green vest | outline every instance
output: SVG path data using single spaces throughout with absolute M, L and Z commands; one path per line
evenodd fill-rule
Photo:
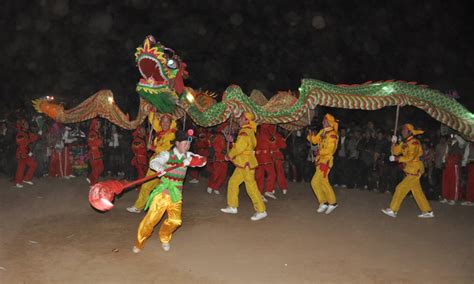
M 183 186 L 187 168 L 188 167 L 182 166 L 174 169 L 170 171 L 165 173 L 161 178 L 161 182 L 150 194 L 148 198 L 145 206 L 145 210 L 147 210 L 155 196 L 167 190 L 170 196 L 173 203 L 178 202 L 182 200 L 182 195 L 181 191 Z M 169 158 L 165 165 L 165 169 L 182 163 L 185 158 L 185 154 L 180 160 L 175 153 L 171 150 L 169 153 Z

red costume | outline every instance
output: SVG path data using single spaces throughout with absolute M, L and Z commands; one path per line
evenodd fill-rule
M 217 129 L 217 133 L 215 134 L 210 142 L 214 150 L 214 159 L 212 163 L 208 166 L 210 169 L 211 175 L 208 181 L 208 188 L 209 188 L 215 191 L 219 191 L 220 187 L 224 184 L 227 176 L 228 166 L 227 161 L 225 161 L 225 157 L 227 153 L 227 144 L 223 133 L 222 132 L 225 126 L 224 124 Z
M 279 149 L 286 149 L 287 145 L 285 139 L 281 135 L 281 134 L 276 131 L 276 124 L 274 127 L 273 136 L 271 139 L 271 154 L 273 158 L 274 165 L 276 173 L 276 178 L 280 189 L 285 193 L 288 188 L 288 185 L 286 180 L 283 166 L 284 158 L 283 153 Z
M 207 158 L 209 156 L 210 140 L 209 142 L 210 139 L 208 131 L 203 128 L 201 128 L 198 134 L 198 138 L 195 145 L 196 145 L 196 153 L 199 155 Z M 203 170 L 205 169 L 203 168 L 196 168 L 191 170 L 191 175 L 192 179 L 197 180 L 199 180 L 199 175 L 202 169 Z
M 132 151 L 134 155 L 130 164 L 135 167 L 137 172 L 137 178 L 139 179 L 144 178 L 148 169 L 148 161 L 146 144 L 145 139 L 145 131 L 140 125 L 132 134 L 133 138 L 132 143 Z
M 467 188 L 465 201 L 474 202 L 474 163 L 471 163 L 467 165 L 467 181 L 466 190 Z
M 459 200 L 461 196 L 460 187 L 460 173 L 463 150 L 459 147 L 458 143 L 453 144 L 448 147 L 448 152 L 446 156 L 446 163 L 445 168 L 443 172 L 442 183 L 442 197 L 449 201 L 453 200 L 454 201 Z
M 89 148 L 88 157 L 91 168 L 91 172 L 88 178 L 89 178 L 90 184 L 93 185 L 97 183 L 98 179 L 103 171 L 104 167 L 102 158 L 102 154 L 100 148 L 103 147 L 103 143 L 102 138 L 99 132 L 98 119 L 93 119 L 91 123 L 88 135 L 88 139 L 87 143 Z
M 273 192 L 275 184 L 276 176 L 275 169 L 272 156 L 272 145 L 273 143 L 272 138 L 274 134 L 274 125 L 264 124 L 259 127 L 259 130 L 256 137 L 257 141 L 257 145 L 255 149 L 255 155 L 257 159 L 258 163 L 258 167 L 256 168 L 255 175 L 257 185 L 261 193 L 266 192 Z M 265 183 L 265 174 L 267 178 L 266 185 Z
M 33 157 L 30 149 L 29 144 L 33 143 L 39 139 L 38 135 L 28 132 L 28 123 L 23 119 L 17 122 L 17 132 L 16 139 L 17 149 L 16 153 L 17 165 L 17 169 L 15 179 L 16 184 L 21 184 L 22 181 L 32 182 L 31 181 L 37 166 L 37 164 Z M 28 170 L 26 174 L 24 174 L 26 165 L 28 166 Z

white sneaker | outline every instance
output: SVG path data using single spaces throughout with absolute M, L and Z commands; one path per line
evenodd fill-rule
M 140 212 L 142 211 L 137 208 L 133 206 L 126 208 L 127 211 L 131 213 L 142 213 Z
M 348 187 L 344 184 L 342 184 L 341 186 L 342 188 L 346 188 Z
M 213 190 L 212 188 L 208 187 L 207 189 L 207 193 L 212 194 Z
M 269 201 L 263 196 L 265 195 L 261 195 L 262 201 L 266 203 Z
M 335 184 L 332 186 L 337 187 L 339 186 L 339 184 Z
M 22 184 L 18 184 L 18 183 L 14 186 L 17 188 L 23 188 L 23 185 Z
M 162 243 L 162 247 L 164 251 L 169 251 L 170 249 L 170 244 L 168 243 Z
M 325 213 L 325 214 L 329 214 L 338 207 L 338 206 L 337 202 L 336 204 L 330 205 L 328 207 Z
M 264 212 L 256 212 L 250 219 L 253 221 L 257 221 L 262 219 L 268 216 L 269 215 L 265 212 L 267 211 L 262 211 Z
M 434 218 L 434 214 L 433 211 L 429 211 L 431 212 L 424 212 L 421 214 L 417 216 L 420 218 Z
M 464 201 L 466 202 L 462 202 L 461 205 L 464 206 L 474 206 L 474 203 L 469 201 Z
M 135 246 L 132 248 L 133 253 L 138 253 L 142 250 L 141 249 Z
M 321 205 L 320 203 L 318 210 L 317 208 L 317 213 L 322 213 L 327 210 L 329 206 L 327 204 L 323 203 Z
M 395 218 L 397 217 L 397 213 L 393 211 L 389 208 L 384 209 L 380 210 L 383 211 L 381 212 L 391 217 Z
M 22 182 L 30 185 L 34 185 L 35 184 L 31 181 L 24 181 Z
M 448 203 L 448 200 L 444 198 L 445 199 L 443 199 L 438 202 L 443 203 Z
M 68 176 L 70 177 L 68 178 L 75 178 L 76 176 L 72 174 Z
M 264 195 L 268 197 L 273 199 L 277 199 L 273 192 L 265 192 Z
M 190 180 L 189 183 L 195 184 L 199 183 L 199 180 L 198 179 L 194 179 L 194 178 Z
M 214 190 L 214 194 L 219 195 L 221 193 L 217 190 Z
M 455 205 L 455 201 L 453 200 L 449 200 L 447 203 L 447 204 L 453 206 L 451 205 Z
M 220 209 L 222 212 L 230 214 L 236 214 L 238 213 L 238 209 L 236 208 L 231 207 L 228 207 Z
M 89 178 L 86 178 L 86 180 L 90 185 L 91 182 Z
M 283 189 L 282 191 L 283 195 L 286 195 L 287 193 L 287 189 Z

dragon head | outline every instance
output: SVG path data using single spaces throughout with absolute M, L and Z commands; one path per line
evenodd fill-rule
M 137 48 L 135 55 L 137 66 L 142 77 L 138 83 L 136 90 L 142 97 L 156 107 L 159 112 L 164 113 L 168 113 L 173 112 L 179 95 L 183 93 L 185 89 L 184 83 L 184 79 L 188 77 L 186 69 L 186 65 L 173 50 L 164 46 L 159 42 L 157 42 L 153 36 L 150 35 L 145 38 L 143 45 Z

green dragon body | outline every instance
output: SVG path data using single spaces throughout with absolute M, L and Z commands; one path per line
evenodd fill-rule
M 46 114 L 56 120 L 67 123 L 82 121 L 99 115 L 124 128 L 132 129 L 142 122 L 148 112 L 152 111 L 173 113 L 177 119 L 186 113 L 200 126 L 207 127 L 223 123 L 231 116 L 239 116 L 244 110 L 254 114 L 258 123 L 278 124 L 287 129 L 299 129 L 307 124 L 308 115 L 317 105 L 349 109 L 374 110 L 389 106 L 413 106 L 423 110 L 435 119 L 456 130 L 469 140 L 474 142 L 474 115 L 458 102 L 436 90 L 412 82 L 396 81 L 369 82 L 358 85 L 335 85 L 312 79 L 303 79 L 299 91 L 299 95 L 295 96 L 289 92 L 281 92 L 263 104 L 248 96 L 237 86 L 233 85 L 227 88 L 220 102 L 210 99 L 203 99 L 208 103 L 204 105 L 200 103 L 206 94 L 201 94 L 184 85 L 183 80 L 187 75 L 185 68 L 186 64 L 170 49 L 155 41 L 152 36 L 148 36 L 135 54 L 138 68 L 143 77 L 137 85 L 137 91 L 141 97 L 140 109 L 137 118 L 131 122 L 110 100 L 112 93 L 108 91 L 101 91 L 88 100 L 96 102 L 93 107 L 85 102 L 70 110 L 64 110 L 60 106 L 36 99 L 34 103 L 37 110 Z

